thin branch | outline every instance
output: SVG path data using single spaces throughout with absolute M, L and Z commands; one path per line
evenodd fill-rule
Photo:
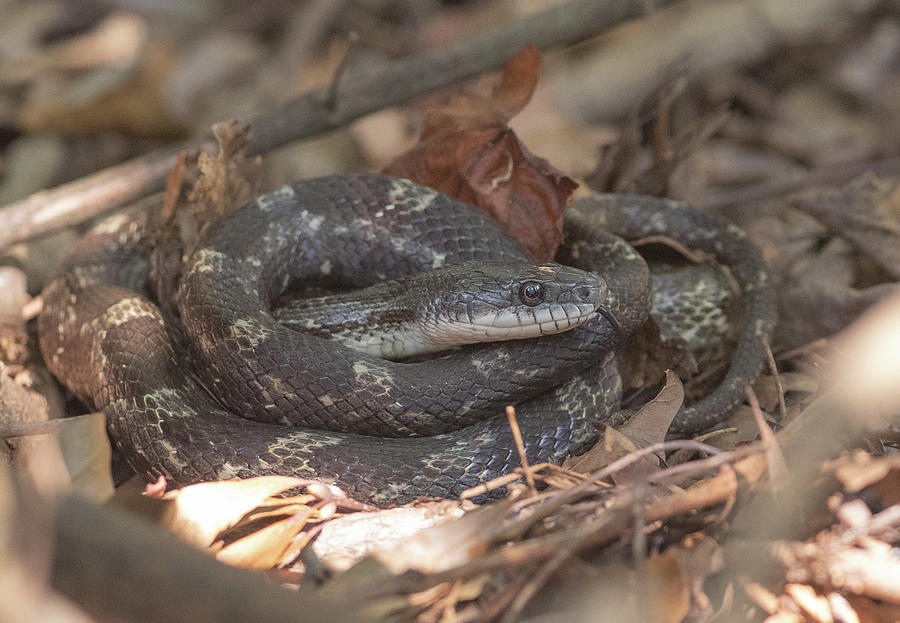
M 728 206 L 750 204 L 785 196 L 809 188 L 819 186 L 837 186 L 868 172 L 881 176 L 894 176 L 900 173 L 900 156 L 879 160 L 842 164 L 814 170 L 805 175 L 787 180 L 769 181 L 735 190 L 712 195 L 698 205 L 700 207 L 710 209 L 720 209 Z
M 251 155 L 265 153 L 292 141 L 308 138 L 341 127 L 369 113 L 398 104 L 496 68 L 528 43 L 544 49 L 564 46 L 596 35 L 616 24 L 645 14 L 642 3 L 635 0 L 572 0 L 541 13 L 530 16 L 493 31 L 442 49 L 427 52 L 411 58 L 387 63 L 356 72 L 353 80 L 341 84 L 340 99 L 333 110 L 328 107 L 328 87 L 303 94 L 279 109 L 252 121 L 254 136 L 249 151 Z M 174 163 L 177 152 L 186 148 L 212 149 L 215 145 L 210 135 L 200 139 L 176 144 L 55 188 L 37 193 L 0 209 L 0 250 L 16 242 L 82 221 L 161 189 L 166 172 Z M 675 0 L 656 0 L 657 7 L 669 4 Z
M 524 472 L 527 484 L 532 495 L 536 495 L 537 493 L 534 477 L 530 469 L 525 448 L 517 418 L 515 408 L 509 404 L 506 408 L 506 413 L 508 421 L 515 443 L 519 457 L 522 469 Z

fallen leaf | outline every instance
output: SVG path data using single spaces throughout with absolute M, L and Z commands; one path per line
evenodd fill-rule
M 214 124 L 212 129 L 219 146 L 218 152 L 214 156 L 203 152 L 181 152 L 167 176 L 165 193 L 161 209 L 150 212 L 152 237 L 155 241 L 152 258 L 154 286 L 158 299 L 163 302 L 164 312 L 177 316 L 172 302 L 176 300 L 181 261 L 195 249 L 198 240 L 210 225 L 247 203 L 258 194 L 261 177 L 261 160 L 259 156 L 247 158 L 246 150 L 252 134 L 250 126 L 233 121 Z
M 848 493 L 856 493 L 867 487 L 879 482 L 893 472 L 900 472 L 900 459 L 898 455 L 875 458 L 862 451 L 855 452 L 851 459 L 840 460 L 835 470 L 835 475 Z
M 462 516 L 463 512 L 457 502 L 449 499 L 433 502 L 422 502 L 412 505 L 366 513 L 356 513 L 337 518 L 325 524 L 313 546 L 316 556 L 331 569 L 344 569 L 378 549 L 386 551 L 395 544 L 411 537 L 422 530 Z
M 250 479 L 200 483 L 167 493 L 164 498 L 173 501 L 162 522 L 182 538 L 195 546 L 205 548 L 212 544 L 221 532 L 234 525 L 249 512 L 258 506 L 268 497 L 286 490 L 307 485 L 307 480 L 283 476 L 263 476 Z
M 60 419 L 56 434 L 63 457 L 71 479 L 73 491 L 96 502 L 104 502 L 113 496 L 114 486 L 111 469 L 111 449 L 107 432 L 105 415 L 100 411 L 83 416 Z
M 216 558 L 222 562 L 235 566 L 261 570 L 273 568 L 281 562 L 285 553 L 293 540 L 307 524 L 310 515 L 316 513 L 314 509 L 308 507 L 299 510 L 290 516 L 286 518 L 268 525 L 250 534 L 227 545 L 216 553 Z
M 682 405 L 684 393 L 681 381 L 673 371 L 667 369 L 665 386 L 661 389 L 657 396 L 645 405 L 627 422 L 619 427 L 620 431 L 634 441 L 638 447 L 646 447 L 665 440 L 666 433 L 672 421 Z
M 564 461 L 562 467 L 569 470 L 580 473 L 590 473 L 602 469 L 614 461 L 638 449 L 636 445 L 627 437 L 612 427 L 605 427 L 602 438 L 587 452 L 577 457 L 567 457 Z
M 640 409 L 623 425 L 615 429 L 607 427 L 601 440 L 586 453 L 573 459 L 566 459 L 563 464 L 564 468 L 583 473 L 593 472 L 634 451 L 663 441 L 670 425 L 681 406 L 684 395 L 682 384 L 673 372 L 667 370 L 667 382 L 659 394 Z M 659 459 L 654 455 L 647 455 L 612 476 L 617 483 L 622 483 L 651 473 L 659 467 Z
M 673 547 L 663 553 L 653 555 L 646 560 L 646 574 L 647 586 L 643 587 L 644 594 L 649 598 L 649 602 L 646 606 L 650 614 L 649 620 L 659 623 L 677 623 L 683 620 L 687 614 L 691 606 L 690 577 L 687 569 L 682 561 L 679 549 Z
M 785 394 L 796 392 L 810 394 L 819 390 L 820 380 L 808 374 L 797 372 L 781 372 L 778 377 Z M 759 399 L 761 407 L 764 411 L 772 411 L 777 408 L 779 402 L 778 389 L 773 376 L 769 375 L 759 376 L 753 384 L 753 388 Z
M 712 615 L 712 607 L 709 598 L 705 591 L 705 584 L 708 577 L 722 571 L 725 567 L 725 557 L 722 547 L 712 538 L 702 533 L 695 533 L 683 539 L 681 544 L 676 548 L 680 555 L 680 561 L 690 581 L 694 602 L 698 607 L 702 607 Z M 702 620 L 702 616 L 697 618 Z
M 667 369 L 677 370 L 679 374 L 688 377 L 697 373 L 698 367 L 683 338 L 677 338 L 662 340 L 660 333 L 660 327 L 652 317 L 633 333 L 619 359 L 622 378 L 624 387 L 641 389 L 645 389 L 656 385 Z
M 851 242 L 877 262 L 889 274 L 896 279 L 900 279 L 900 211 L 897 207 L 900 199 L 900 185 L 881 180 L 873 174 L 866 174 L 837 189 L 817 189 L 799 194 L 791 201 L 791 205 L 817 219 L 836 234 Z
M 817 594 L 815 590 L 810 585 L 790 583 L 786 585 L 784 589 L 785 593 L 791 597 L 796 605 L 805 612 L 808 617 L 813 621 L 824 623 L 833 623 L 833 617 L 826 597 Z
M 550 166 L 546 161 L 531 154 L 508 126 L 509 119 L 526 105 L 536 85 L 542 61 L 539 52 L 532 46 L 526 46 L 521 53 L 506 62 L 501 81 L 489 96 L 458 95 L 444 106 L 427 111 L 421 138 L 416 147 L 397 158 L 384 169 L 386 173 L 407 178 L 476 205 L 504 224 L 510 233 L 524 244 L 541 260 L 551 260 L 562 238 L 562 212 L 577 184 Z
M 440 524 L 417 532 L 410 536 L 374 553 L 374 558 L 396 575 L 411 569 L 424 573 L 438 573 L 466 563 L 483 553 L 493 541 L 493 537 L 502 529 L 502 520 L 507 514 L 514 501 L 506 499 L 488 506 L 481 507 L 466 514 L 457 520 Z

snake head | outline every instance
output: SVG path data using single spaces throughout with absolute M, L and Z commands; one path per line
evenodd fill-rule
M 429 273 L 435 278 L 434 296 L 421 315 L 423 331 L 431 342 L 447 347 L 459 344 L 529 338 L 562 332 L 578 326 L 592 317 L 605 301 L 608 291 L 605 281 L 597 274 L 553 263 L 538 264 L 494 262 L 467 262 Z

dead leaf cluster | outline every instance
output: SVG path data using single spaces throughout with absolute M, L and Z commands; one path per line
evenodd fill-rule
M 890 621 L 900 619 L 898 467 L 896 463 L 897 310 L 882 306 L 877 324 L 858 323 L 843 339 L 831 339 L 874 304 L 898 292 L 900 197 L 897 188 L 900 100 L 900 25 L 890 2 L 699 2 L 625 25 L 589 46 L 544 58 L 531 47 L 508 61 L 502 73 L 399 109 L 383 110 L 326 138 L 287 148 L 262 164 L 244 155 L 252 129 L 234 122 L 217 126 L 219 154 L 185 152 L 170 173 L 166 195 L 148 201 L 160 217 L 159 274 L 171 275 L 204 226 L 262 190 L 309 175 L 370 168 L 413 178 L 486 208 L 541 257 L 551 257 L 561 237 L 561 214 L 579 179 L 590 189 L 664 194 L 721 211 L 747 229 L 768 259 L 781 310 L 772 364 L 724 426 L 691 440 L 665 440 L 668 426 L 686 390 L 668 369 L 688 372 L 693 363 L 678 344 L 661 343 L 648 326 L 624 360 L 636 407 L 589 452 L 560 466 L 530 465 L 470 491 L 469 499 L 505 486 L 511 495 L 490 507 L 443 501 L 371 513 L 325 484 L 284 478 L 198 485 L 156 496 L 164 525 L 222 562 L 269 572 L 269 577 L 378 619 L 417 620 Z M 532 10 L 526 3 L 506 0 L 441 9 L 440 3 L 307 2 L 286 10 L 277 3 L 248 3 L 223 16 L 196 2 L 193 16 L 123 11 L 59 13 L 59 2 L 10 2 L 0 10 L 0 204 L 90 172 L 221 119 L 254 115 L 306 89 L 330 84 L 334 107 L 353 80 L 381 58 L 463 37 L 473 23 L 496 24 Z M 101 414 L 54 420 L 66 405 L 25 349 L 33 295 L 76 235 L 67 232 L 11 249 L 15 290 L 0 313 L 0 354 L 0 427 L 5 447 L 43 493 L 72 489 L 103 501 L 112 493 L 108 446 Z M 89 618 L 47 590 L 45 558 L 37 571 L 17 547 L 16 507 L 0 472 L 0 617 L 24 621 L 47 615 L 78 623 Z M 686 385 L 688 398 L 710 373 L 702 368 Z M 746 28 L 721 29 L 743 14 Z M 177 284 L 156 282 L 163 299 Z

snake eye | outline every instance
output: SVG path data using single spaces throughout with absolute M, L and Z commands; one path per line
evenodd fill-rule
M 530 306 L 536 306 L 544 300 L 544 289 L 541 284 L 533 281 L 527 281 L 522 284 L 519 289 L 519 297 L 523 304 Z

